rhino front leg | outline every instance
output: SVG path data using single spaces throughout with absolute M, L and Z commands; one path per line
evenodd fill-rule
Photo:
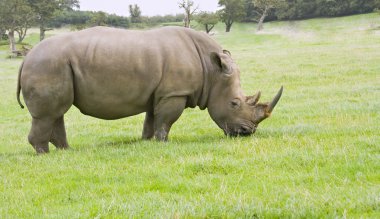
M 143 129 L 142 135 L 142 139 L 147 140 L 152 139 L 154 135 L 154 116 L 153 112 L 149 111 L 147 111 L 145 117 Z
M 154 134 L 156 139 L 162 141 L 167 141 L 168 139 L 168 134 L 172 125 L 180 116 L 185 108 L 186 104 L 186 98 L 184 97 L 171 97 L 169 98 L 165 98 L 160 101 L 156 106 L 154 112 Z

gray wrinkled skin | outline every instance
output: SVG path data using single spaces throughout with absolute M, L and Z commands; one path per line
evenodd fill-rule
M 105 27 L 97 27 L 62 35 L 44 40 L 29 52 L 20 68 L 17 95 L 18 101 L 23 108 L 19 98 L 21 90 L 27 107 L 32 117 L 32 125 L 28 138 L 30 143 L 38 153 L 49 152 L 49 142 L 62 149 L 68 148 L 64 123 L 64 115 L 73 104 L 84 114 L 107 120 L 118 119 L 146 112 L 142 139 L 150 139 L 154 137 L 159 140 L 167 140 L 169 131 L 172 125 L 187 107 L 207 108 L 211 117 L 226 134 L 233 136 L 254 134 L 259 122 L 268 117 L 281 95 L 282 89 L 271 103 L 257 103 L 261 93 L 251 96 L 244 96 L 240 86 L 239 69 L 233 61 L 229 52 L 223 49 L 207 35 L 190 29 L 175 27 L 168 27 L 145 31 L 124 30 Z

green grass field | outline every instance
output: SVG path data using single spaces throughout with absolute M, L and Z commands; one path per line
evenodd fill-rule
M 27 140 L 31 120 L 28 111 L 20 109 L 15 98 L 17 71 L 22 59 L 6 59 L 8 46 L 0 46 L 0 218 L 200 218 L 380 218 L 380 15 L 376 13 L 339 18 L 267 23 L 262 33 L 256 35 L 253 24 L 233 24 L 232 33 L 223 33 L 223 25 L 219 24 L 213 37 L 225 48 L 229 50 L 241 69 L 241 82 L 245 93 L 251 95 L 258 90 L 263 91 L 262 100 L 269 100 L 283 84 L 285 89 L 283 96 L 270 118 L 264 121 L 253 136 L 245 138 L 227 138 L 212 121 L 207 112 L 188 108 L 171 130 L 169 143 L 140 140 L 143 121 L 143 115 L 115 121 L 105 121 L 82 115 L 74 106 L 66 115 L 65 119 L 71 151 L 57 151 L 52 145 L 50 155 L 37 156 Z M 25 40 L 33 44 L 38 40 L 36 33 Z

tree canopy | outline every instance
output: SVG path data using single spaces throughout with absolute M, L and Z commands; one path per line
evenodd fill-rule
M 265 19 L 269 14 L 271 11 L 277 8 L 280 8 L 284 3 L 285 5 L 285 0 L 253 0 L 253 11 L 260 17 L 257 21 L 258 23 L 257 30 L 259 31 L 263 29 L 263 23 Z
M 47 29 L 46 24 L 47 26 L 48 21 L 53 17 L 55 12 L 59 10 L 65 10 L 75 8 L 79 8 L 79 0 L 27 0 L 29 4 L 37 16 L 37 21 L 40 28 L 40 40 L 43 40 L 45 36 L 45 32 Z
M 178 3 L 179 7 L 179 8 L 183 8 L 185 12 L 184 16 L 184 27 L 185 27 L 189 28 L 192 17 L 196 12 L 198 10 L 198 6 L 194 7 L 194 1 L 190 0 L 183 0 Z
M 34 18 L 34 14 L 31 7 L 27 4 L 26 0 L 0 0 L 0 25 L 1 33 L 8 31 L 8 38 L 10 42 L 10 51 L 16 51 L 14 33 L 17 32 L 19 33 L 19 41 L 21 41 L 25 36 L 27 30 L 31 25 Z
M 129 5 L 129 11 L 131 22 L 132 23 L 141 23 L 142 19 L 141 21 L 141 11 L 140 7 L 136 4 L 132 5 Z
M 331 17 L 364 13 L 372 12 L 375 9 L 380 7 L 380 0 L 312 0 L 285 0 L 285 4 L 281 7 L 277 9 L 275 13 L 278 19 L 284 19 L 286 20 L 301 19 L 319 17 Z
M 219 6 L 223 7 L 222 9 L 218 11 L 219 17 L 220 15 L 220 20 L 225 23 L 226 27 L 226 32 L 229 32 L 232 26 L 232 25 L 235 21 L 239 21 L 244 18 L 245 14 L 244 5 L 244 0 L 219 0 Z
M 196 20 L 197 22 L 204 26 L 206 32 L 209 33 L 214 27 L 217 23 L 218 23 L 219 19 L 218 15 L 215 13 L 201 12 L 197 15 Z

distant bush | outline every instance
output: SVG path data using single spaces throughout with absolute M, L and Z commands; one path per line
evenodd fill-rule
M 72 30 L 80 30 L 88 27 L 101 25 L 104 26 L 120 27 L 125 28 L 145 28 L 159 25 L 160 24 L 166 24 L 171 23 L 175 24 L 182 23 L 184 18 L 184 14 L 168 15 L 145 16 L 141 16 L 141 22 L 131 23 L 129 18 L 124 16 L 120 16 L 113 14 L 108 14 L 103 12 L 81 11 L 70 10 L 72 11 L 65 10 L 67 11 L 61 11 L 55 14 L 54 18 L 49 22 L 49 27 L 59 28 L 63 26 L 70 26 Z
M 144 17 L 143 22 L 150 23 L 150 24 L 169 23 L 183 22 L 184 18 L 184 14 L 177 14 L 175 15 L 168 15 L 160 16 L 160 15 L 148 17 Z
M 376 8 L 380 7 L 380 0 L 344 0 L 346 1 L 338 0 L 317 0 L 313 1 L 307 0 L 286 0 L 284 5 L 276 10 L 274 14 L 279 19 L 284 19 L 289 20 L 310 18 L 319 17 L 332 17 L 348 15 L 359 14 L 373 12 Z
M 101 26 L 110 26 L 115 27 L 130 28 L 130 23 L 128 18 L 123 16 L 119 16 L 114 14 L 108 14 L 103 12 L 81 11 L 77 11 L 71 10 L 73 11 L 62 11 L 56 14 L 55 14 L 54 18 L 50 21 L 49 26 L 57 28 L 68 25 L 72 27 L 71 29 L 80 30 L 78 29 L 83 29 L 87 27 L 103 25 Z
M 0 46 L 8 45 L 10 43 L 7 41 L 4 40 L 0 41 Z
M 159 25 L 164 26 L 183 26 L 183 22 L 171 22 L 167 23 L 162 23 Z
M 8 40 L 8 35 L 7 34 L 3 34 L 0 36 L 0 40 Z

